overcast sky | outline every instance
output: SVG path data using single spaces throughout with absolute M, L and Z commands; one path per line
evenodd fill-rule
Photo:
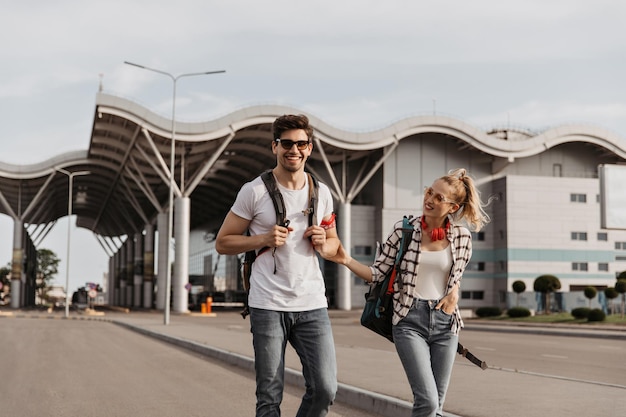
M 3 5 L 0 17 L 3 62 L 0 66 L 0 109 L 3 140 L 0 161 L 16 164 L 37 163 L 67 151 L 88 149 L 98 88 L 101 82 L 105 92 L 129 98 L 166 117 L 171 117 L 172 82 L 166 77 L 123 64 L 130 61 L 175 74 L 225 69 L 227 73 L 181 79 L 177 85 L 177 121 L 207 121 L 250 105 L 278 104 L 291 106 L 345 130 L 363 131 L 376 130 L 408 116 L 437 112 L 461 119 L 483 129 L 512 125 L 538 130 L 565 123 L 595 124 L 626 138 L 626 68 L 626 2 L 619 0 L 458 0 L 450 1 L 394 0 L 248 1 L 238 0 L 122 0 L 96 1 L 85 0 L 26 0 Z M 99 282 L 107 267 L 106 254 L 88 230 L 72 231 L 71 290 L 89 281 Z M 58 281 L 65 283 L 67 221 L 62 218 L 40 246 L 54 250 L 62 260 Z M 0 263 L 11 261 L 12 219 L 0 215 Z

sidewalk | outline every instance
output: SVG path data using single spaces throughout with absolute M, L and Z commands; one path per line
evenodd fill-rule
M 606 409 L 602 412 L 603 404 L 594 405 L 593 415 L 617 416 L 609 404 L 623 404 L 624 389 L 582 383 L 564 379 L 550 379 L 535 375 L 489 369 L 484 372 L 458 355 L 445 406 L 447 416 L 480 417 L 496 417 L 583 416 L 587 417 L 592 414 L 580 413 L 589 403 L 590 398 L 603 399 Z M 340 387 L 337 400 L 356 407 L 361 407 L 383 416 L 409 416 L 412 398 L 409 386 L 393 345 L 381 337 L 362 328 L 359 323 L 360 311 L 329 310 L 335 338 Z M 145 333 L 218 358 L 227 362 L 253 370 L 253 352 L 249 327 L 249 319 L 243 320 L 237 311 L 218 311 L 213 318 L 198 314 L 170 316 L 170 325 L 164 326 L 162 313 L 107 314 L 112 321 Z M 504 332 L 530 332 L 573 336 L 619 338 L 626 340 L 626 329 L 615 326 L 598 328 L 575 326 L 513 326 L 471 320 L 463 331 L 484 330 Z M 288 381 L 302 386 L 299 360 L 290 347 L 287 354 Z
M 481 370 L 458 355 L 445 407 L 447 417 L 542 417 L 546 415 L 575 417 L 596 415 L 611 416 L 626 415 L 615 410 L 616 404 L 626 410 L 623 400 L 626 390 L 620 387 L 582 383 L 574 380 L 550 378 L 519 372 L 506 372 L 496 369 Z M 412 401 L 410 389 L 393 345 L 381 337 L 362 328 L 359 323 L 360 311 L 347 311 L 330 310 L 337 355 L 339 387 L 337 401 L 355 407 L 362 408 L 381 416 L 409 416 Z M 253 352 L 248 319 L 243 320 L 237 311 L 216 311 L 213 315 L 191 314 L 171 314 L 169 325 L 165 326 L 163 312 L 130 312 L 106 311 L 104 318 L 73 314 L 71 318 L 109 321 L 141 333 L 252 371 L 253 367 Z M 626 329 L 619 326 L 541 326 L 494 324 L 487 321 L 470 320 L 463 331 L 484 330 L 503 332 L 527 332 L 573 336 L 618 339 L 626 340 Z M 289 347 L 286 359 L 286 382 L 302 386 L 301 367 L 296 354 Z M 594 410 L 588 410 L 592 401 Z

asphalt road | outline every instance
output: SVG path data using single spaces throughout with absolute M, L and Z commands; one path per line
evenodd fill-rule
M 461 342 L 489 364 L 489 370 L 483 371 L 458 355 L 444 408 L 449 414 L 466 417 L 540 417 L 545 415 L 560 417 L 626 417 L 626 381 L 623 377 L 626 354 L 623 332 L 608 332 L 613 336 L 618 333 L 618 339 L 609 339 L 592 333 L 585 325 L 559 329 L 546 327 L 531 329 L 525 333 L 513 326 L 486 331 L 484 325 L 466 322 L 467 326 L 461 333 Z M 378 335 L 364 330 L 358 323 L 358 312 L 346 312 L 330 310 L 335 339 L 340 381 L 351 386 L 385 394 L 410 403 L 412 399 L 410 390 L 393 345 Z M 249 357 L 253 354 L 248 320 L 242 320 L 237 312 L 219 312 L 215 318 L 175 316 L 169 326 L 163 326 L 161 317 L 149 314 L 106 315 L 114 320 L 119 320 L 156 333 L 189 340 Z M 286 358 L 288 367 L 299 371 L 299 360 L 289 349 Z M 586 332 L 587 337 L 571 337 Z
M 106 322 L 69 320 L 22 319 L 1 319 L 0 324 L 0 416 L 31 417 L 51 416 L 92 417 L 138 416 L 161 417 L 183 416 L 190 417 L 233 417 L 254 415 L 254 394 L 255 386 L 253 374 L 232 366 L 224 366 L 214 361 Z M 301 390 L 287 387 L 282 408 L 284 416 L 295 415 L 300 400 Z M 374 417 L 369 414 L 335 403 L 329 417 Z
M 616 385 L 626 389 L 626 344 L 624 340 L 563 336 L 551 336 L 531 334 L 507 334 L 479 331 L 471 331 L 466 329 L 461 332 L 462 343 L 468 345 L 477 356 L 487 358 L 491 370 L 522 372 L 542 375 L 548 378 L 566 378 L 594 384 Z
M 229 366 L 106 321 L 45 319 L 45 315 L 39 318 L 0 318 L 0 416 L 165 416 L 250 416 L 254 414 L 254 382 L 252 373 L 241 368 Z M 445 408 L 450 413 L 466 417 L 536 417 L 545 415 L 575 417 L 626 416 L 626 345 L 623 338 L 581 337 L 564 336 L 500 331 L 482 331 L 480 326 L 470 324 L 461 333 L 461 342 L 489 364 L 488 371 L 481 371 L 459 355 L 455 366 Z M 410 402 L 410 392 L 392 344 L 357 325 L 353 314 L 331 312 L 340 369 L 340 381 L 375 392 L 383 378 L 387 394 Z M 161 317 L 153 314 L 106 315 L 109 319 L 120 320 L 177 337 L 186 338 L 243 355 L 251 355 L 249 325 L 238 314 L 224 312 L 214 318 L 174 316 L 169 326 L 163 326 Z M 282 409 L 285 416 L 295 415 L 302 388 L 287 387 Z M 329 417 L 374 416 L 338 403 L 332 407 Z M 378 378 L 373 377 L 371 365 L 378 362 L 385 363 L 385 369 L 377 372 Z M 288 351 L 288 365 L 293 369 L 299 368 L 297 358 Z

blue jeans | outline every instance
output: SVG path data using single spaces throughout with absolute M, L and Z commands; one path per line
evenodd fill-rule
M 452 316 L 441 310 L 434 310 L 438 301 L 416 300 L 406 317 L 393 327 L 393 333 L 395 345 L 412 390 L 414 401 L 411 417 L 427 417 L 442 416 L 443 410 L 443 405 L 449 383 L 458 343 L 458 335 L 454 335 L 451 331 Z
M 334 341 L 328 312 L 326 308 L 302 312 L 284 312 L 250 308 L 251 329 L 255 354 L 256 388 L 256 417 L 280 416 L 280 405 L 282 401 L 284 384 L 285 353 L 287 341 L 293 346 L 300 359 L 305 380 L 305 392 L 296 417 L 321 417 L 326 416 L 337 392 L 337 371 Z

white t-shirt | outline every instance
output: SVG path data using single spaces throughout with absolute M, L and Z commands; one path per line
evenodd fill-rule
M 418 298 L 428 300 L 440 300 L 444 295 L 447 282 L 452 264 L 452 260 L 451 245 L 441 251 L 421 251 L 420 255 L 418 279 L 416 283 L 415 293 Z
M 309 207 L 309 183 L 302 190 L 289 190 L 276 183 L 282 195 L 285 203 L 286 219 L 290 220 L 289 227 L 293 229 L 290 233 L 285 245 L 277 248 L 272 257 L 272 249 L 267 250 L 257 257 L 252 267 L 248 303 L 250 307 L 279 311 L 306 311 L 328 307 L 326 296 L 324 280 L 314 248 L 310 241 L 302 236 L 308 225 L 308 216 L 302 213 Z M 276 223 L 276 213 L 271 199 L 261 178 L 259 177 L 243 185 L 231 209 L 234 214 L 251 221 L 249 227 L 251 235 L 267 233 Z M 320 183 L 316 210 L 318 223 L 333 212 L 333 203 L 330 191 L 325 184 Z M 274 275 L 274 260 L 277 268 Z

